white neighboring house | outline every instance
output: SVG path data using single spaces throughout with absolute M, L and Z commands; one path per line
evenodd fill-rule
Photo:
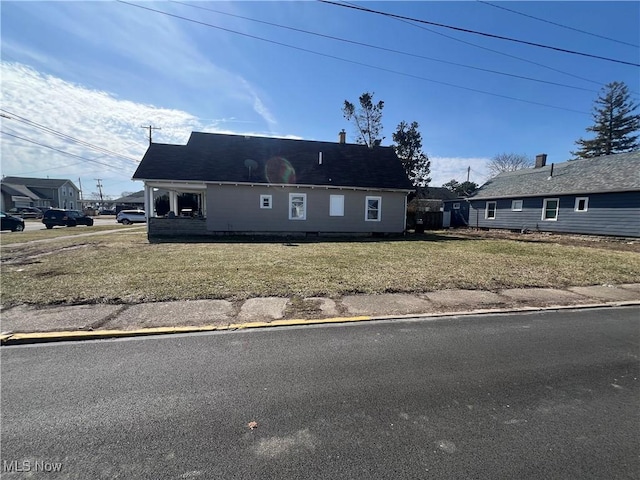
M 7 176 L 3 178 L 0 184 L 2 203 L 1 207 L 3 211 L 16 207 L 36 207 L 45 210 L 51 208 L 60 208 L 72 210 L 78 210 L 82 208 L 80 190 L 70 179 L 49 179 Z

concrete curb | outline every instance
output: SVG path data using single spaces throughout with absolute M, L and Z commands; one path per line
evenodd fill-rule
M 395 319 L 435 319 L 453 317 L 495 314 L 523 313 L 532 312 L 566 310 L 574 310 L 636 306 L 640 305 L 640 301 L 617 301 L 603 303 L 568 305 L 561 305 L 542 307 L 523 307 L 486 309 L 418 314 L 340 317 L 316 319 L 302 319 L 276 320 L 269 322 L 252 322 L 222 325 L 187 326 L 175 327 L 155 327 L 133 330 L 60 331 L 56 332 L 10 333 L 0 334 L 0 345 L 6 346 L 71 341 L 94 340 L 160 335 L 224 331 L 233 331 L 245 329 L 347 323 L 369 321 L 379 321 Z

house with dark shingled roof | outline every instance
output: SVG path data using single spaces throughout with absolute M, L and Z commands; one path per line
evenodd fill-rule
M 627 237 L 640 237 L 640 152 L 636 151 L 547 165 L 545 154 L 536 156 L 535 167 L 501 174 L 491 179 L 483 185 L 470 197 L 469 226 L 479 228 L 603 235 Z
M 81 208 L 80 191 L 72 181 L 67 179 L 57 179 L 24 177 L 6 176 L 0 181 L 1 201 L 2 209 L 7 210 L 14 207 L 36 207 L 44 210 L 50 208 L 61 208 L 73 210 Z
M 345 143 L 343 132 L 338 143 L 264 137 L 193 132 L 185 146 L 151 143 L 132 179 L 144 181 L 149 237 L 239 234 L 319 235 L 330 234 L 395 234 L 405 232 L 407 196 L 414 189 L 392 147 L 373 147 Z M 168 191 L 168 212 L 159 211 L 158 191 Z

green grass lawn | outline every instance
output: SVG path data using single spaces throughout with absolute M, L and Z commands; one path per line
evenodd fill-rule
M 601 247 L 597 245 L 582 246 L 488 238 L 473 238 L 444 233 L 406 240 L 320 241 L 301 241 L 290 244 L 284 241 L 262 242 L 219 240 L 208 243 L 148 243 L 145 231 L 123 228 L 122 232 L 85 237 L 68 238 L 45 242 L 2 243 L 1 303 L 4 307 L 21 303 L 42 304 L 107 302 L 111 303 L 213 298 L 237 300 L 260 296 L 338 296 L 357 293 L 423 292 L 456 288 L 492 290 L 515 287 L 559 287 L 640 282 L 640 253 Z M 72 230 L 88 232 L 85 228 Z

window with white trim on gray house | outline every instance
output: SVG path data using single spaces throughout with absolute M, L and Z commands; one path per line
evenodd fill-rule
M 497 202 L 493 201 L 488 201 L 487 203 L 486 201 L 485 215 L 485 219 L 495 219 L 496 217 L 496 210 Z
M 512 211 L 522 211 L 523 207 L 523 200 L 512 200 L 512 208 L 511 206 Z
M 289 220 L 306 220 L 306 194 L 302 193 L 289 193 Z
M 577 197 L 575 201 L 574 211 L 579 212 L 584 212 L 588 211 L 588 197 Z
M 330 195 L 330 207 L 329 216 L 344 216 L 344 195 Z
M 272 207 L 272 195 L 260 195 L 260 208 L 263 209 L 271 209 Z
M 544 199 L 543 203 L 542 216 L 542 220 L 555 221 L 558 217 L 559 203 L 559 199 L 555 198 L 556 199 Z
M 381 205 L 382 197 L 376 196 L 367 196 L 365 203 L 365 221 L 381 221 Z

